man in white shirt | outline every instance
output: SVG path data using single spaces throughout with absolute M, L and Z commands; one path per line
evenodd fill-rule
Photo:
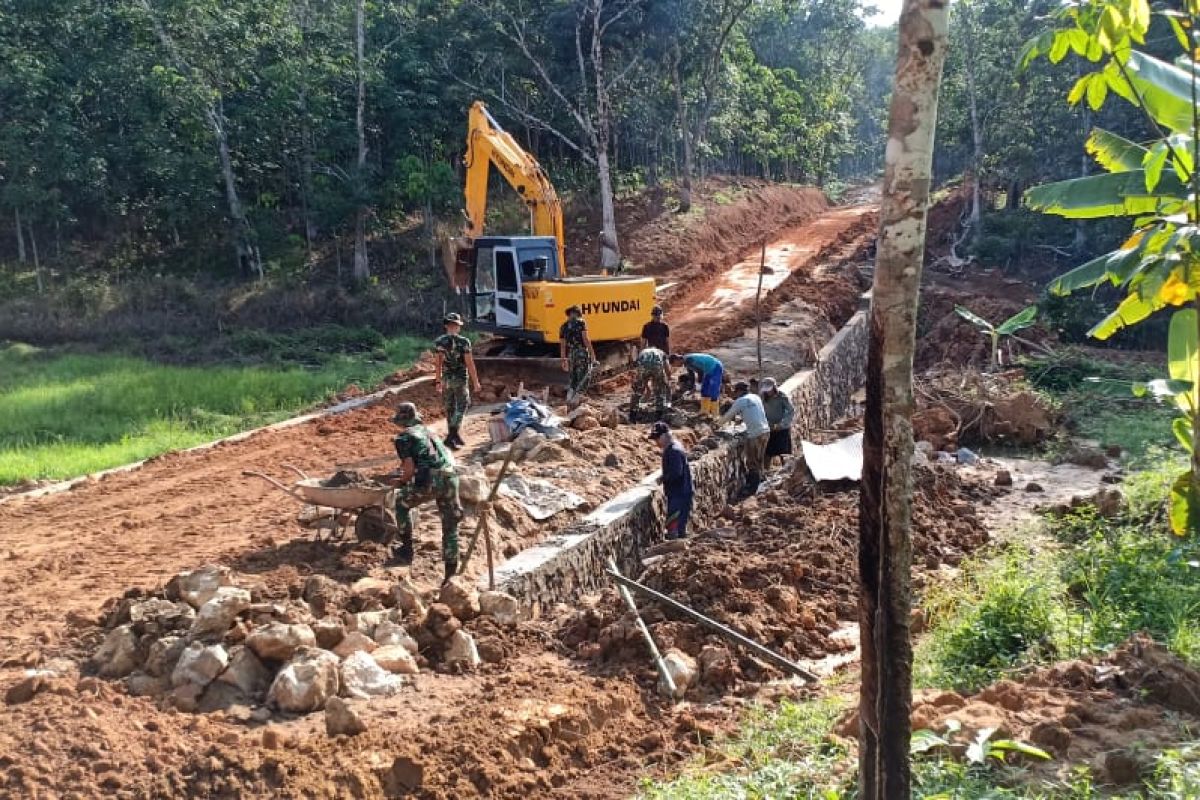
M 747 494 L 754 494 L 761 482 L 767 442 L 769 438 L 770 428 L 761 398 L 749 391 L 749 385 L 741 380 L 734 385 L 734 403 L 719 419 L 718 424 L 722 425 L 740 416 L 746 427 L 743 455 L 747 481 L 745 489 Z

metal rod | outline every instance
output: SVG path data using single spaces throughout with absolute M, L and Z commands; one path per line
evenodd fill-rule
M 732 642 L 747 649 L 778 667 L 811 682 L 818 682 L 819 676 L 732 629 L 711 619 L 667 596 L 622 575 L 610 568 L 609 574 L 621 585 L 638 591 L 681 613 Z
M 663 683 L 673 699 L 677 694 L 677 688 L 649 630 L 639 613 L 633 598 L 627 587 L 622 583 L 626 579 L 620 573 L 614 558 L 610 556 L 608 560 L 609 567 L 608 571 L 617 581 L 618 589 L 625 603 L 634 616 L 637 626 L 643 635 Z

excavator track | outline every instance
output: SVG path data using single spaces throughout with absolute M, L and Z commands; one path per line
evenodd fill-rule
M 481 380 L 493 384 L 503 383 L 513 392 L 523 382 L 527 388 L 535 386 L 567 386 L 568 374 L 562 370 L 561 361 L 556 348 L 496 339 L 476 346 L 474 359 Z M 597 360 L 592 377 L 592 384 L 611 378 L 632 368 L 637 346 L 630 342 L 604 342 L 594 344 Z

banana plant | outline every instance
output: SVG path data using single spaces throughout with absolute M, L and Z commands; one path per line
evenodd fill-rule
M 961 317 L 972 324 L 984 334 L 990 338 L 991 349 L 989 362 L 992 368 L 1002 367 L 1000 345 L 1002 337 L 1015 335 L 1019 331 L 1029 327 L 1034 324 L 1037 314 L 1036 306 L 1027 307 L 998 325 L 993 324 L 962 306 L 956 304 L 955 312 Z
M 1125 291 L 1116 308 L 1091 328 L 1090 335 L 1102 341 L 1166 308 L 1193 307 L 1173 314 L 1169 341 L 1171 381 L 1195 381 L 1199 356 L 1196 349 L 1200 282 L 1200 70 L 1200 0 L 1182 0 L 1181 6 L 1156 12 L 1167 21 L 1183 53 L 1173 64 L 1143 52 L 1152 15 L 1148 0 L 1085 0 L 1062 9 L 1057 15 L 1058 25 L 1027 44 L 1021 59 L 1022 66 L 1043 55 L 1056 64 L 1072 53 L 1096 66 L 1077 79 L 1066 98 L 1071 105 L 1086 101 L 1092 109 L 1099 110 L 1111 95 L 1137 106 L 1158 136 L 1147 144 L 1136 143 L 1103 129 L 1092 130 L 1085 147 L 1106 172 L 1031 188 L 1024 197 L 1031 208 L 1070 219 L 1131 217 L 1135 228 L 1131 236 L 1115 250 L 1072 269 L 1051 284 L 1051 292 L 1062 295 L 1108 283 Z M 1172 393 L 1184 414 L 1174 433 L 1187 435 L 1186 449 L 1191 453 L 1190 471 L 1175 482 L 1171 498 L 1171 526 L 1177 534 L 1200 531 L 1200 425 L 1196 425 L 1194 388 Z

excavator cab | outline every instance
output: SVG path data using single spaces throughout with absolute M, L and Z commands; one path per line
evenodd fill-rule
M 526 328 L 526 286 L 560 279 L 556 240 L 552 237 L 497 237 L 480 237 L 474 243 L 469 275 L 469 314 L 476 329 L 508 337 L 533 341 L 545 341 L 544 337 Z M 539 297 L 541 293 L 533 292 L 533 298 Z

